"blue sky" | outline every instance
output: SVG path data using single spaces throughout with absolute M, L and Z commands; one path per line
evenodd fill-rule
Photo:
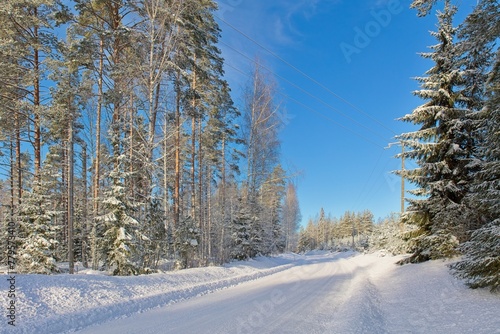
M 436 27 L 435 15 L 419 19 L 415 10 L 408 9 L 410 1 L 394 0 L 219 0 L 218 20 L 222 33 L 220 48 L 226 61 L 226 76 L 234 92 L 233 97 L 237 105 L 241 105 L 239 91 L 250 78 L 240 72 L 250 73 L 252 65 L 250 59 L 257 57 L 274 73 L 281 93 L 275 98 L 282 103 L 286 124 L 282 134 L 282 160 L 285 168 L 295 176 L 304 224 L 322 208 L 334 216 L 339 216 L 347 210 L 358 211 L 369 209 L 378 218 L 400 210 L 400 178 L 389 173 L 400 167 L 401 162 L 393 157 L 401 148 L 383 149 L 395 140 L 393 136 L 416 128 L 395 120 L 410 112 L 423 102 L 411 94 L 419 85 L 411 78 L 423 75 L 433 64 L 417 54 L 425 51 L 436 42 L 428 33 Z M 473 7 L 475 0 L 462 0 L 456 22 L 460 22 Z M 412 161 L 406 163 L 411 168 Z

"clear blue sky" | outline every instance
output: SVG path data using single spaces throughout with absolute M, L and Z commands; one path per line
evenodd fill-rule
M 319 212 L 322 207 L 334 216 L 339 216 L 347 210 L 358 211 L 369 209 L 378 218 L 400 210 L 400 178 L 390 173 L 400 167 L 401 162 L 393 157 L 401 148 L 383 149 L 395 140 L 393 136 L 416 128 L 396 120 L 423 103 L 411 94 L 419 85 L 411 78 L 423 75 L 433 64 L 417 55 L 428 50 L 428 46 L 436 44 L 428 32 L 437 28 L 435 15 L 419 19 L 415 10 L 409 9 L 409 0 L 219 0 L 218 20 L 222 33 L 220 48 L 226 61 L 226 76 L 234 92 L 233 97 L 237 105 L 242 105 L 238 92 L 250 78 L 239 72 L 250 73 L 252 63 L 242 53 L 253 60 L 257 56 L 274 72 L 281 94 L 276 97 L 283 104 L 286 126 L 282 133 L 282 160 L 289 171 L 300 174 L 296 179 L 300 204 L 304 223 Z M 473 7 L 475 0 L 462 0 L 456 22 L 460 22 Z M 245 35 L 261 45 L 252 42 Z

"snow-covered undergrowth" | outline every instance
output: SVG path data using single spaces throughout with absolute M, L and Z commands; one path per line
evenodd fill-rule
M 278 257 L 262 257 L 242 262 L 234 262 L 221 267 L 211 267 L 190 269 L 168 273 L 125 277 L 106 276 L 101 273 L 83 270 L 74 275 L 65 274 L 57 275 L 16 275 L 16 287 L 17 303 L 15 328 L 9 326 L 7 318 L 3 317 L 0 326 L 0 333 L 9 333 L 13 330 L 18 333 L 58 333 L 74 330 L 109 320 L 122 317 L 209 293 L 285 270 L 293 266 L 294 255 L 283 255 Z M 0 305 L 6 307 L 9 301 L 7 297 L 7 289 L 1 289 L 5 292 L 0 294 Z M 6 282 L 7 275 L 2 275 L 2 282 Z

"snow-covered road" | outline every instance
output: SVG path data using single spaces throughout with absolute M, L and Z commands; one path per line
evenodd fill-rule
M 81 333 L 252 333 L 324 333 L 335 326 L 335 320 L 353 287 L 353 277 L 356 269 L 352 266 L 346 266 L 344 261 L 337 259 L 333 261 L 331 257 L 311 257 L 290 269 L 227 289 L 124 319 L 120 319 L 95 328 L 91 328 Z
M 443 262 L 436 262 L 426 266 L 426 271 L 419 272 L 416 266 L 397 267 L 394 258 L 382 258 L 375 256 L 358 256 L 342 253 L 334 255 L 317 255 L 304 257 L 297 261 L 296 265 L 286 270 L 226 289 L 93 327 L 88 328 L 80 333 L 139 333 L 143 334 L 164 333 L 500 333 L 500 323 L 497 317 L 500 310 L 500 299 L 484 291 L 472 291 L 460 286 L 459 290 L 464 296 L 456 295 L 459 283 L 448 275 L 432 275 L 432 271 L 443 272 Z M 472 305 L 462 298 L 468 295 Z
M 304 255 L 288 254 L 267 258 L 263 257 L 242 262 L 234 262 L 221 267 L 210 267 L 131 277 L 115 277 L 84 270 L 77 275 L 19 275 L 16 280 L 17 310 L 16 327 L 8 326 L 6 321 L 0 322 L 0 333 L 72 333 L 78 330 L 82 333 L 137 333 L 141 334 L 166 333 L 184 334 L 189 333 L 362 333 L 378 334 L 393 333 L 449 333 L 500 334 L 500 296 L 485 290 L 472 290 L 451 276 L 444 261 L 432 261 L 417 265 L 398 266 L 394 263 L 402 257 L 385 256 L 381 253 L 367 254 L 315 252 Z M 7 305 L 6 293 L 1 293 L 0 304 Z

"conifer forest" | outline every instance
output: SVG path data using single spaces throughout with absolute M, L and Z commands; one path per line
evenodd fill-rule
M 0 15 L 0 262 L 6 265 L 10 256 L 15 256 L 17 273 L 58 274 L 61 262 L 67 263 L 72 274 L 76 265 L 121 275 L 156 273 L 160 266 L 169 270 L 212 265 L 264 255 L 318 249 L 391 249 L 392 253 L 411 253 L 401 264 L 459 257 L 450 270 L 473 287 L 500 288 L 500 33 L 500 5 L 497 0 L 480 0 L 462 23 L 454 19 L 457 9 L 451 0 L 414 0 L 411 5 L 419 16 L 436 15 L 435 45 L 420 55 L 433 64 L 426 73 L 415 73 L 420 89 L 412 93 L 423 103 L 414 110 L 402 111 L 400 121 L 413 125 L 415 130 L 396 136 L 403 150 L 396 158 L 414 162 L 416 167 L 395 172 L 413 185 L 406 212 L 375 224 L 372 212 L 348 212 L 336 219 L 322 211 L 299 230 L 301 219 L 295 176 L 283 166 L 280 155 L 280 132 L 284 126 L 276 79 L 256 60 L 237 104 L 224 74 L 224 61 L 219 45 L 221 30 L 216 19 L 217 1 L 209 0 L 1 0 Z
M 7 260 L 7 237 L 15 228 L 18 272 L 47 273 L 58 272 L 57 262 L 69 260 L 70 272 L 77 261 L 90 268 L 112 270 L 117 276 L 153 272 L 161 259 L 171 259 L 178 269 L 291 250 L 300 217 L 295 187 L 280 164 L 278 132 L 282 126 L 273 92 L 274 82 L 256 65 L 244 97 L 244 106 L 238 110 L 233 103 L 228 85 L 223 76 L 223 60 L 217 46 L 220 30 L 213 15 L 217 3 L 210 0 L 174 0 L 116 1 L 99 0 L 53 1 L 8 1 L 0 6 L 2 27 L 0 36 L 1 110 L 2 208 L 2 262 Z

